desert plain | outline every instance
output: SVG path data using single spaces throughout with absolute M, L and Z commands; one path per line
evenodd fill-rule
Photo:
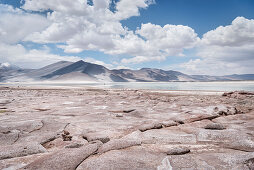
M 254 169 L 254 92 L 233 92 L 229 93 L 196 91 L 167 91 L 89 88 L 26 87 L 8 86 L 1 85 L 0 90 L 0 169 L 20 169 L 35 170 L 40 169 L 69 170 L 73 169 L 82 170 L 119 170 L 126 169 L 139 170 L 143 169 L 174 170 L 206 170 L 245 170 Z

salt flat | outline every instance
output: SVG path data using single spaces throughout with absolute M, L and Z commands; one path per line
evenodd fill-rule
M 254 93 L 230 93 L 223 95 L 219 92 L 177 91 L 127 90 L 115 89 L 52 87 L 1 87 L 0 88 L 0 169 L 8 168 L 13 169 L 133 169 L 238 169 L 254 169 Z

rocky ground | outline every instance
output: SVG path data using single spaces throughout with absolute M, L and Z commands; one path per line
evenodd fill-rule
M 156 169 L 160 170 L 197 169 L 243 170 L 254 169 L 254 94 L 240 92 L 220 94 L 214 93 L 191 93 L 187 92 L 171 93 L 160 91 L 155 92 L 147 90 L 134 90 L 72 89 L 15 88 L 1 86 L 0 91 L 0 169 L 52 169 L 56 170 L 75 169 L 101 170 L 114 169 Z

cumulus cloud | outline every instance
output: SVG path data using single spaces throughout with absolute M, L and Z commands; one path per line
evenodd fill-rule
M 163 27 L 149 23 L 147 24 L 143 24 L 135 31 L 130 30 L 122 25 L 120 21 L 135 16 L 139 16 L 139 8 L 146 8 L 150 5 L 155 3 L 154 0 L 135 0 L 137 1 L 122 0 L 116 3 L 114 12 L 109 9 L 113 2 L 109 0 L 99 0 L 93 1 L 93 5 L 90 5 L 84 0 L 75 1 L 71 4 L 67 4 L 71 1 L 65 0 L 60 1 L 42 0 L 26 0 L 23 8 L 27 10 L 39 11 L 48 10 L 52 10 L 47 17 L 52 23 L 48 28 L 43 31 L 34 33 L 27 37 L 25 40 L 40 43 L 50 43 L 63 42 L 67 44 L 58 46 L 68 53 L 79 53 L 85 50 L 92 50 L 104 52 L 105 54 L 116 55 L 124 55 L 133 56 L 133 58 L 129 58 L 122 59 L 122 63 L 138 63 L 156 60 L 165 60 L 167 56 L 173 55 L 176 56 L 182 56 L 183 49 L 192 47 L 199 40 L 194 30 L 189 27 L 180 25 L 166 25 Z
M 45 29 L 50 23 L 46 18 L 41 16 L 41 15 L 32 14 L 28 14 L 19 9 L 15 9 L 12 7 L 8 5 L 1 5 L 0 3 L 0 16 L 1 14 L 0 21 L 0 42 L 2 42 L 12 44 L 16 43 L 23 40 L 25 37 L 34 32 L 41 31 Z
M 247 44 L 254 43 L 254 20 L 252 19 L 250 20 L 243 17 L 236 17 L 232 22 L 232 24 L 224 27 L 222 26 L 219 27 L 214 30 L 212 30 L 203 35 L 202 42 L 203 44 L 213 46 L 211 45 L 220 46 L 229 46 L 233 47 L 246 45 Z
M 116 8 L 117 9 L 116 16 L 117 19 L 120 20 L 126 19 L 133 16 L 139 16 L 139 8 L 146 8 L 150 5 L 155 3 L 155 1 L 153 0 L 137 0 L 133 1 L 127 0 L 122 0 L 117 3 Z
M 87 57 L 83 60 L 86 62 L 92 63 L 96 64 L 101 65 L 109 69 L 112 69 L 113 67 L 113 65 L 112 64 L 108 64 L 102 61 L 100 61 L 90 57 Z
M 165 60 L 167 56 L 183 56 L 183 50 L 185 49 L 194 47 L 199 40 L 195 31 L 191 28 L 187 26 L 179 25 L 170 25 L 168 24 L 162 27 L 160 25 L 156 25 L 149 23 L 145 24 L 142 24 L 141 28 L 136 30 L 136 34 L 141 35 L 142 39 L 140 38 L 136 40 L 137 44 L 138 45 L 133 45 L 134 49 L 138 49 L 140 50 L 136 53 L 134 58 L 128 59 L 123 59 L 122 62 L 125 63 L 139 63 L 143 62 L 156 60 L 158 61 Z
M 253 65 L 254 61 L 254 19 L 247 19 L 243 17 L 238 17 L 233 20 L 231 25 L 225 26 L 221 26 L 204 34 L 202 39 L 199 45 L 197 55 L 201 57 L 201 59 L 191 60 L 189 62 L 182 64 L 182 68 L 185 72 L 195 74 L 206 74 L 221 75 L 237 73 L 239 74 L 246 73 L 253 73 L 254 69 Z
M 42 31 L 48 27 L 52 23 L 48 19 L 40 15 L 36 14 L 27 13 L 17 8 L 13 8 L 12 6 L 0 4 L 0 16 L 1 14 L 0 21 L 0 62 L 6 62 L 20 66 L 20 67 L 35 68 L 41 67 L 51 63 L 56 62 L 60 60 L 64 60 L 75 61 L 81 59 L 73 56 L 69 57 L 52 54 L 48 48 L 37 49 L 33 49 L 27 50 L 24 46 L 20 44 L 25 38 L 33 33 Z
M 85 0 L 77 0 L 73 1 L 67 0 L 25 0 L 21 10 L 7 5 L 0 5 L 0 57 L 1 61 L 9 62 L 29 67 L 29 64 L 35 66 L 39 66 L 61 60 L 75 60 L 80 58 L 75 56 L 69 57 L 51 54 L 50 50 L 42 49 L 27 49 L 18 43 L 25 41 L 29 41 L 40 44 L 55 43 L 61 43 L 57 47 L 62 49 L 67 53 L 79 53 L 86 50 L 100 51 L 106 54 L 122 57 L 118 65 L 127 65 L 153 61 L 162 61 L 172 57 L 184 56 L 184 50 L 194 48 L 198 49 L 196 55 L 201 59 L 193 59 L 188 62 L 182 64 L 176 67 L 187 73 L 198 74 L 253 73 L 253 68 L 250 63 L 253 63 L 254 45 L 254 20 L 238 17 L 230 25 L 222 26 L 208 32 L 200 39 L 191 27 L 180 25 L 173 25 L 167 24 L 163 26 L 157 25 L 150 23 L 145 23 L 135 30 L 130 30 L 122 25 L 121 21 L 131 17 L 140 15 L 139 10 L 148 8 L 150 4 L 155 4 L 155 0 L 121 0 L 116 2 L 112 0 L 93 0 L 92 5 Z M 88 57 L 86 60 L 94 63 L 103 65 L 110 68 L 114 68 L 115 64 L 108 64 Z M 38 12 L 47 12 L 46 17 L 35 13 Z
M 41 49 L 37 49 L 27 50 L 24 46 L 20 44 L 12 45 L 0 43 L 0 61 L 2 62 L 6 62 L 19 66 L 23 68 L 39 68 L 49 64 L 63 60 L 68 61 L 76 61 L 81 60 L 81 58 L 74 56 L 61 56 L 53 54 L 50 51 L 47 47 Z

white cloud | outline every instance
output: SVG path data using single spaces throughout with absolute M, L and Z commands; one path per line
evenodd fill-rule
M 51 53 L 48 48 L 27 50 L 23 45 L 19 44 L 15 45 L 11 45 L 0 43 L 0 61 L 2 62 L 6 62 L 19 66 L 23 68 L 37 68 L 60 61 L 64 60 L 67 61 L 76 61 L 81 60 L 81 58 L 73 56 L 62 56 L 56 55 Z
M 50 23 L 46 18 L 40 15 L 32 14 L 28 14 L 19 9 L 15 9 L 10 6 L 6 5 L 1 5 L 0 3 L 0 16 L 1 14 L 0 21 L 0 42 L 9 43 L 13 44 L 23 40 L 25 37 L 34 32 L 41 31 L 45 29 Z
M 201 59 L 191 60 L 176 67 L 187 73 L 198 74 L 219 74 L 242 73 L 253 73 L 254 41 L 254 20 L 238 17 L 229 26 L 221 26 L 204 34 L 201 40 L 198 37 L 194 30 L 188 26 L 167 24 L 163 26 L 157 25 L 150 23 L 143 24 L 135 30 L 130 30 L 122 25 L 121 21 L 131 17 L 140 15 L 138 10 L 147 8 L 156 1 L 152 0 L 121 0 L 115 4 L 112 0 L 93 0 L 93 6 L 87 4 L 87 0 L 77 0 L 73 1 L 67 0 L 25 0 L 23 8 L 26 12 L 20 9 L 15 9 L 8 5 L 0 5 L 0 61 L 13 63 L 18 65 L 38 67 L 61 60 L 75 60 L 80 58 L 75 56 L 71 57 L 62 56 L 51 54 L 50 50 L 46 49 L 34 49 L 28 50 L 18 43 L 25 41 L 30 41 L 43 44 L 48 43 L 64 43 L 58 47 L 63 49 L 67 53 L 79 53 L 85 50 L 90 50 L 103 52 L 107 54 L 119 56 L 129 56 L 121 59 L 121 64 L 134 64 L 153 61 L 163 61 L 170 57 L 184 56 L 184 49 L 197 48 L 197 55 Z M 88 61 L 103 65 L 109 68 L 115 68 L 115 64 L 108 64 L 91 58 L 87 58 Z M 47 16 L 31 13 L 26 11 L 47 11 L 49 9 Z M 112 5 L 115 7 L 115 12 L 111 11 Z
M 73 56 L 69 57 L 52 54 L 48 48 L 27 50 L 23 45 L 19 44 L 19 42 L 22 42 L 26 37 L 35 32 L 39 32 L 45 30 L 49 26 L 51 22 L 47 18 L 37 14 L 26 13 L 20 9 L 12 7 L 8 5 L 4 5 L 0 4 L 0 16 L 1 14 L 0 21 L 0 62 L 7 62 L 22 67 L 32 68 L 36 68 L 44 66 L 61 60 L 65 60 L 74 61 L 81 59 Z
M 113 69 L 131 69 L 131 68 L 126 66 L 120 65 L 117 66 Z
M 116 6 L 117 11 L 116 14 L 116 18 L 118 18 L 120 20 L 126 19 L 133 16 L 138 16 L 140 15 L 139 10 L 139 8 L 146 8 L 150 5 L 155 3 L 155 1 L 153 0 L 137 0 L 133 1 L 129 0 L 122 0 L 118 2 Z
M 122 55 L 133 56 L 133 59 L 123 59 L 122 63 L 138 63 L 156 60 L 165 60 L 167 55 L 182 56 L 183 49 L 192 47 L 199 40 L 196 33 L 190 27 L 179 25 L 166 25 L 163 27 L 149 23 L 148 24 L 144 24 L 134 32 L 123 27 L 120 21 L 134 16 L 139 16 L 139 8 L 145 8 L 154 3 L 154 0 L 138 0 L 134 1 L 126 0 L 121 0 L 115 4 L 116 12 L 109 11 L 109 7 L 112 1 L 106 0 L 95 0 L 93 6 L 88 5 L 86 1 L 73 1 L 73 4 L 69 4 L 68 0 L 59 1 L 43 0 L 27 0 L 23 7 L 24 9 L 29 10 L 41 11 L 50 9 L 54 11 L 46 16 L 52 23 L 46 30 L 32 34 L 25 39 L 27 40 L 39 43 L 52 42 L 64 42 L 66 45 L 57 46 L 63 48 L 66 53 L 78 53 L 87 50 L 96 50 L 112 55 Z
M 203 44 L 208 45 L 225 46 L 229 46 L 233 47 L 242 46 L 247 44 L 254 43 L 254 20 L 252 19 L 250 20 L 243 17 L 238 17 L 232 21 L 232 24 L 224 27 L 222 26 L 219 27 L 214 30 L 212 30 L 203 35 L 202 42 Z
M 209 74 L 216 75 L 235 74 L 254 73 L 254 69 L 253 65 L 254 61 L 254 20 L 252 19 L 250 20 L 243 17 L 238 17 L 232 21 L 232 24 L 224 27 L 220 26 L 214 30 L 210 31 L 203 35 L 203 37 L 199 45 L 197 55 L 201 57 L 201 59 L 194 60 L 190 60 L 189 62 L 182 64 L 182 70 L 188 73 L 197 74 Z
M 210 75 L 220 75 L 241 74 L 253 73 L 253 67 L 254 59 L 248 61 L 238 62 L 224 62 L 212 59 L 196 59 L 192 60 L 192 58 L 190 61 L 176 66 L 176 65 L 171 68 L 177 70 L 178 70 L 188 74 L 197 75 L 205 75 L 203 74 Z
M 151 61 L 161 61 L 166 59 L 166 57 L 164 56 L 151 57 L 143 56 L 135 56 L 137 57 L 129 58 L 125 58 L 120 61 L 124 64 L 129 64 L 134 63 L 134 64 L 146 62 Z
M 86 62 L 92 63 L 96 64 L 101 65 L 109 69 L 112 69 L 113 67 L 113 65 L 112 64 L 108 64 L 102 61 L 97 60 L 93 58 L 87 57 L 83 60 Z

